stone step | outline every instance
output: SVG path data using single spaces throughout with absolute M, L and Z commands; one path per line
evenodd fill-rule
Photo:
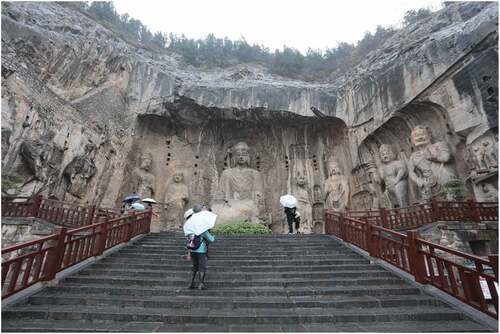
M 317 248 L 319 247 L 311 248 L 292 248 L 294 247 L 279 249 L 276 248 L 264 249 L 241 248 L 217 247 L 210 245 L 209 250 L 214 253 L 230 255 L 233 254 L 249 255 L 247 254 L 266 255 L 271 254 L 280 255 L 292 253 L 301 254 L 310 254 L 333 253 L 337 254 L 346 253 L 352 253 L 352 250 L 345 248 L 337 248 L 329 247 Z M 165 247 L 157 246 L 153 247 L 133 246 L 123 249 L 129 252 L 138 252 L 142 253 L 146 252 L 151 254 L 158 253 L 175 253 L 188 251 L 186 247 L 183 245 L 178 247 Z
M 79 320 L 106 321 L 122 321 L 163 322 L 177 324 L 193 323 L 222 324 L 228 325 L 233 324 L 294 324 L 317 323 L 367 322 L 386 321 L 427 321 L 460 320 L 465 319 L 464 315 L 452 309 L 438 306 L 410 307 L 399 307 L 351 309 L 307 308 L 279 309 L 251 308 L 242 308 L 229 310 L 221 309 L 197 308 L 195 313 L 187 309 L 127 307 L 125 308 L 94 306 L 68 305 L 54 305 L 48 308 L 44 305 L 24 305 L 3 310 L 2 320 L 26 319 Z
M 348 277 L 354 278 L 357 277 L 395 277 L 393 273 L 374 267 L 379 270 L 363 271 L 348 271 L 326 272 L 289 272 L 281 273 L 271 272 L 263 273 L 253 272 L 249 273 L 233 272 L 226 272 L 210 271 L 207 275 L 207 279 L 242 280 L 267 279 L 294 279 L 298 278 L 305 279 L 310 279 Z M 181 278 L 185 279 L 191 277 L 191 271 L 171 271 L 167 272 L 163 270 L 137 270 L 115 269 L 107 268 L 103 269 L 95 268 L 90 268 L 79 272 L 78 276 L 98 276 L 102 275 L 107 276 L 134 277 L 159 278 Z
M 209 259 L 208 266 L 214 266 L 220 265 L 227 266 L 235 266 L 242 267 L 246 266 L 281 265 L 291 265 L 295 266 L 300 265 L 328 265 L 351 264 L 364 264 L 369 263 L 369 260 L 355 256 L 352 258 L 337 257 L 333 259 L 313 259 L 307 260 L 297 259 L 279 260 L 281 259 L 271 260 L 260 260 L 256 259 L 248 260 L 215 259 L 213 260 Z M 148 257 L 144 258 L 139 256 L 130 256 L 130 254 L 122 254 L 119 252 L 110 256 L 104 260 L 106 264 L 116 259 L 122 260 L 126 259 L 128 263 L 133 264 L 137 263 L 150 264 L 180 265 L 185 264 L 189 264 L 191 262 L 181 257 L 177 259 L 172 259 L 159 256 L 154 258 Z
M 150 332 L 193 332 L 197 333 L 218 332 L 372 332 L 376 333 L 395 332 L 431 332 L 435 331 L 442 332 L 486 332 L 484 327 L 470 320 L 436 321 L 429 322 L 413 321 L 383 322 L 367 322 L 359 323 L 355 322 L 333 323 L 287 324 L 256 324 L 246 325 L 238 324 L 232 325 L 198 324 L 189 323 L 183 324 L 171 324 L 160 322 L 99 322 L 80 320 L 61 320 L 57 321 L 47 320 L 23 320 L 23 322 L 3 320 L 2 325 L 2 332 Z
M 256 254 L 248 253 L 244 254 L 234 253 L 218 253 L 220 252 L 210 250 L 209 255 L 210 259 L 218 260 L 223 259 L 240 260 L 284 260 L 292 258 L 296 260 L 302 260 L 304 261 L 318 259 L 331 259 L 332 257 L 344 259 L 358 258 L 364 258 L 359 255 L 351 252 L 345 252 L 341 253 L 333 252 L 295 252 L 273 253 L 266 253 Z M 130 250 L 128 251 L 122 251 L 118 253 L 123 256 L 127 256 L 131 258 L 135 257 L 162 258 L 162 259 L 173 258 L 178 258 L 187 255 L 187 250 L 172 252 L 155 252 Z
M 234 298 L 230 299 L 218 297 L 201 298 L 197 296 L 178 297 L 174 298 L 170 297 L 152 296 L 148 297 L 87 295 L 54 293 L 50 294 L 44 293 L 30 297 L 28 303 L 32 305 L 71 305 L 94 306 L 136 307 L 151 308 L 197 308 L 224 309 L 249 308 L 271 308 L 275 309 L 282 308 L 338 308 L 342 309 L 357 308 L 426 306 L 444 306 L 442 302 L 434 298 L 422 295 L 404 296 L 354 297 L 341 297 L 337 296 L 323 299 L 315 299 L 310 297 L 301 299 L 297 298 L 282 297 L 268 298 L 263 297 L 255 298 Z
M 241 272 L 242 274 L 253 273 L 260 273 L 264 274 L 269 273 L 274 273 L 278 274 L 283 273 L 302 273 L 329 272 L 334 273 L 340 271 L 373 271 L 382 270 L 378 266 L 367 263 L 361 264 L 324 265 L 312 266 L 302 265 L 304 266 L 275 266 L 271 265 L 263 266 L 229 267 L 221 265 L 213 265 L 213 263 L 209 262 L 209 273 L 215 272 L 220 273 L 233 273 Z M 144 270 L 153 270 L 173 272 L 177 271 L 188 272 L 191 270 L 191 262 L 187 261 L 181 265 L 144 264 L 131 264 L 125 260 L 121 261 L 115 260 L 112 262 L 106 262 L 100 261 L 94 264 L 89 268 L 102 269 Z
M 354 289 L 350 286 L 322 287 L 254 287 L 250 288 L 246 287 L 221 288 L 204 290 L 202 294 L 197 290 L 189 290 L 186 283 L 183 287 L 162 286 L 156 287 L 137 287 L 126 284 L 111 283 L 102 280 L 100 284 L 76 284 L 63 281 L 56 286 L 52 287 L 47 287 L 44 291 L 49 293 L 90 294 L 120 295 L 131 296 L 192 296 L 229 297 L 233 298 L 250 297 L 267 297 L 286 296 L 294 298 L 312 296 L 316 297 L 337 296 L 377 296 L 400 295 L 420 295 L 421 291 L 417 288 L 404 284 L 382 284 L 374 286 L 365 286 L 359 285 Z
M 292 279 L 290 278 L 285 281 L 282 279 L 255 279 L 250 281 L 232 280 L 218 280 L 207 278 L 207 285 L 212 288 L 219 288 L 224 287 L 228 288 L 237 287 L 279 287 L 283 286 L 288 287 L 318 287 L 353 286 L 363 285 L 394 284 L 401 284 L 402 279 L 394 277 L 386 277 L 364 278 L 360 277 L 352 278 L 312 279 Z M 143 278 L 131 278 L 116 276 L 97 275 L 89 276 L 78 275 L 78 274 L 67 278 L 63 281 L 74 284 L 98 284 L 103 281 L 114 284 L 122 284 L 138 286 L 163 286 L 184 287 L 189 281 L 188 277 L 184 279 L 167 278 L 163 279 Z

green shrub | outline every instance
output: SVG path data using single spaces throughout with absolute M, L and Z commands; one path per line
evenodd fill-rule
M 259 235 L 270 234 L 273 232 L 269 228 L 263 225 L 259 224 L 254 224 L 247 222 L 242 221 L 234 222 L 216 225 L 211 231 L 214 235 L 223 235 L 227 236 L 236 235 Z
M 464 180 L 458 177 L 453 177 L 446 183 L 444 185 L 438 195 L 444 197 L 448 200 L 457 201 L 462 201 L 465 199 L 466 195 L 465 183 Z
M 6 193 L 9 189 L 16 188 L 22 183 L 23 179 L 19 176 L 15 174 L 3 174 L 1 180 L 1 192 Z

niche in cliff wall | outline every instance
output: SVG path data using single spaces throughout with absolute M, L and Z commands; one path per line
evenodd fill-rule
M 122 189 L 122 195 L 136 191 L 141 197 L 154 195 L 156 200 L 161 203 L 159 230 L 177 229 L 184 210 L 199 202 L 209 203 L 219 216 L 218 222 L 246 220 L 267 225 L 276 231 L 284 231 L 284 216 L 278 200 L 281 195 L 290 193 L 299 198 L 299 208 L 302 214 L 302 230 L 306 233 L 314 233 L 313 205 L 322 205 L 323 184 L 327 176 L 327 160 L 333 158 L 338 161 L 342 171 L 351 170 L 349 154 L 346 143 L 346 125 L 338 119 L 313 119 L 285 113 L 256 110 L 248 111 L 228 110 L 202 114 L 180 113 L 172 116 L 146 115 L 138 117 L 134 141 L 125 171 L 126 177 Z
M 426 196 L 435 196 L 443 182 L 453 176 L 466 177 L 466 166 L 463 162 L 465 153 L 460 143 L 460 138 L 456 134 L 450 124 L 449 117 L 445 109 L 436 104 L 428 102 L 410 104 L 396 113 L 381 126 L 363 140 L 358 150 L 357 164 L 352 171 L 353 183 L 352 207 L 358 209 L 376 209 L 380 207 L 401 207 L 426 200 Z M 423 138 L 428 143 L 422 145 L 417 141 Z M 443 175 L 445 168 L 447 175 Z

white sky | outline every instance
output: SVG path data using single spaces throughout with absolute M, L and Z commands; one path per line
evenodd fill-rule
M 142 21 L 152 32 L 161 31 L 179 35 L 183 34 L 189 38 L 203 38 L 211 32 L 217 37 L 227 36 L 235 41 L 243 35 L 250 44 L 257 43 L 269 47 L 272 51 L 285 45 L 296 48 L 305 53 L 309 47 L 323 50 L 329 47 L 334 47 L 339 42 L 354 43 L 361 39 L 366 31 L 374 32 L 377 25 L 387 26 L 400 24 L 404 15 L 407 10 L 425 7 L 434 10 L 441 8 L 442 1 L 436 0 L 271 0 L 165 0 L 161 1 L 145 0 L 118 0 L 113 2 L 119 14 L 127 13 L 131 16 Z

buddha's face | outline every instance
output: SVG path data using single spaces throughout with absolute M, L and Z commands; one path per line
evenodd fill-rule
M 179 183 L 181 183 L 183 180 L 183 174 L 181 173 L 177 173 L 173 175 L 173 178 L 174 182 Z
M 416 148 L 423 147 L 427 146 L 427 145 L 431 144 L 431 139 L 429 134 L 427 130 L 422 128 L 418 128 L 414 130 L 413 130 L 411 134 L 411 140 L 413 144 Z
M 338 163 L 335 162 L 331 162 L 328 167 L 329 173 L 330 176 L 335 175 L 340 175 L 341 173 L 340 167 L 339 167 Z
M 297 177 L 297 182 L 296 180 L 297 185 L 302 186 L 306 185 L 306 177 L 302 174 L 298 174 Z
M 249 165 L 250 163 L 250 158 L 248 148 L 246 145 L 236 145 L 234 149 L 235 160 L 236 164 L 241 165 Z
M 142 155 L 140 159 L 140 168 L 146 171 L 150 171 L 152 164 L 152 158 L 147 155 Z
M 394 160 L 395 158 L 393 151 L 389 148 L 391 147 L 383 146 L 380 149 L 380 157 L 382 162 L 387 163 L 388 163 Z

